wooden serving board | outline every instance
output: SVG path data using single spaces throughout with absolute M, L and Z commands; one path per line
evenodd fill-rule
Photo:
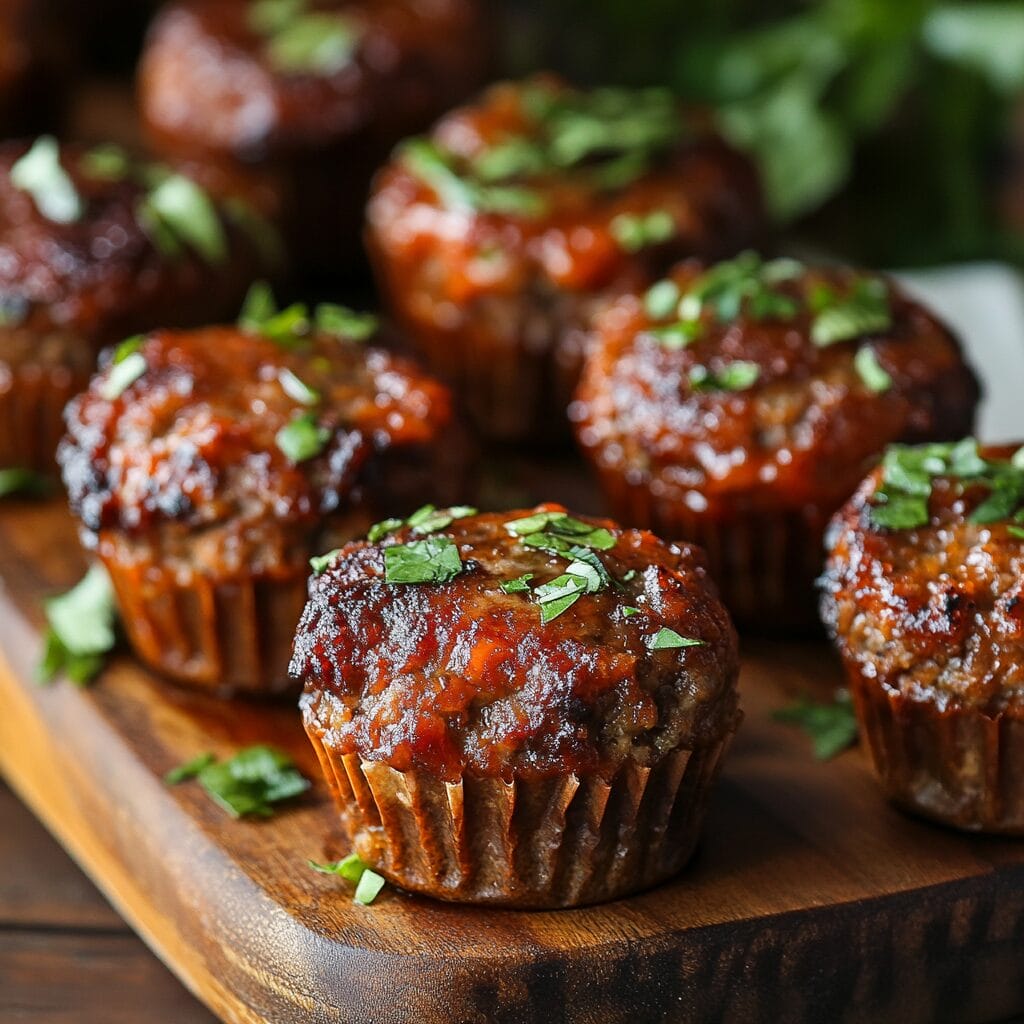
M 904 816 L 884 803 L 858 750 L 819 765 L 801 733 L 771 720 L 771 711 L 802 693 L 825 695 L 838 682 L 837 666 L 824 644 L 749 645 L 741 684 L 747 717 L 724 768 L 697 858 L 677 880 L 626 901 L 575 911 L 524 913 L 457 907 L 387 890 L 370 909 L 355 905 L 344 883 L 310 871 L 305 861 L 334 859 L 348 852 L 323 785 L 268 822 L 234 822 L 191 783 L 170 789 L 160 781 L 164 771 L 207 749 L 226 756 L 245 744 L 268 741 L 289 751 L 311 778 L 316 769 L 294 708 L 215 702 L 160 683 L 124 654 L 88 690 L 32 682 L 39 651 L 40 599 L 75 582 L 83 565 L 68 516 L 58 502 L 0 506 L 0 769 L 148 943 L 199 997 L 228 1022 L 452 1023 L 456 1022 L 840 1021 L 844 1020 L 973 1021 L 1006 1018 L 1024 1009 L 1024 842 L 965 837 Z

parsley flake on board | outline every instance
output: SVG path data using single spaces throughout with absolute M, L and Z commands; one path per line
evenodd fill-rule
M 384 548 L 385 581 L 390 584 L 436 584 L 449 582 L 462 571 L 463 566 L 457 545 L 450 538 L 442 536 L 429 536 L 424 539 Z
M 814 756 L 819 760 L 829 760 L 856 742 L 858 730 L 851 697 L 847 691 L 840 690 L 831 704 L 821 704 L 803 698 L 788 707 L 776 710 L 772 716 L 776 721 L 797 726 L 812 739 Z
M 242 750 L 226 761 L 219 761 L 210 754 L 203 754 L 166 774 L 165 782 L 172 785 L 195 778 L 210 797 L 234 818 L 246 816 L 269 817 L 273 814 L 273 804 L 298 796 L 309 788 L 310 784 L 297 770 L 287 755 L 267 745 L 255 745 Z
M 881 479 L 869 511 L 870 521 L 877 527 L 892 529 L 909 529 L 927 525 L 929 521 L 929 502 L 935 478 L 949 478 L 966 484 L 987 487 L 990 493 L 968 516 L 969 521 L 980 524 L 994 523 L 1024 515 L 1024 457 L 1019 449 L 1009 460 L 987 460 L 981 457 L 976 439 L 969 438 L 953 443 L 935 443 L 915 446 L 891 445 L 883 457 Z
M 650 650 L 677 649 L 705 645 L 705 641 L 683 636 L 671 628 L 662 626 L 656 634 L 647 638 L 647 645 Z
M 30 195 L 40 213 L 49 220 L 58 224 L 71 224 L 80 220 L 84 212 L 84 204 L 76 189 L 72 180 L 61 164 L 59 144 L 53 136 L 45 135 L 37 138 L 30 149 L 11 166 L 9 173 L 10 182 L 17 189 Z
M 355 885 L 353 900 L 365 906 L 372 905 L 387 881 L 379 874 L 371 869 L 358 855 L 353 853 L 336 862 L 328 863 L 320 863 L 310 860 L 306 863 L 317 873 L 335 875 Z
M 105 655 L 113 649 L 116 641 L 115 627 L 117 616 L 114 590 L 108 574 L 101 564 L 95 562 L 79 583 L 65 594 L 47 600 L 44 606 L 48 627 L 45 636 L 45 650 L 37 672 L 41 681 L 48 682 L 63 672 L 76 684 L 83 685 L 92 680 L 102 668 Z

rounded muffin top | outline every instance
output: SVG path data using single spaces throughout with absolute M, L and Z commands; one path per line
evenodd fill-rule
M 861 673 L 909 699 L 934 701 L 939 707 L 969 706 L 996 713 L 1008 707 L 1024 708 L 1024 447 L 1006 446 L 981 448 L 970 438 L 958 443 L 892 447 L 832 523 L 827 539 L 829 555 L 823 582 L 822 614 L 845 659 L 857 665 Z
M 610 280 L 626 259 L 653 253 L 724 255 L 758 230 L 761 218 L 760 195 L 753 168 L 711 131 L 706 118 L 686 112 L 667 89 L 574 89 L 547 75 L 493 86 L 474 104 L 448 113 L 427 136 L 406 141 L 377 179 L 369 211 L 370 224 L 390 246 L 401 247 L 436 238 L 465 250 L 464 289 L 512 289 L 527 267 L 563 288 L 592 287 Z
M 450 396 L 445 388 L 406 360 L 361 342 L 377 330 L 374 319 L 336 306 L 320 306 L 313 317 L 300 305 L 275 313 L 266 293 L 254 291 L 238 327 L 212 327 L 188 332 L 160 331 L 125 342 L 67 410 L 68 435 L 58 453 L 72 505 L 89 531 L 111 528 L 139 532 L 158 521 L 174 521 L 198 528 L 235 520 L 309 521 L 338 509 L 359 479 L 360 470 L 375 451 L 434 441 L 451 422 Z
M 570 412 L 580 441 L 604 470 L 615 471 L 701 511 L 740 500 L 754 507 L 844 501 L 888 442 L 960 436 L 970 431 L 980 389 L 949 329 L 885 278 L 848 268 L 811 268 L 789 259 L 765 261 L 751 252 L 710 267 L 687 261 L 642 295 L 623 295 L 597 319 L 595 346 Z
M 720 741 L 736 724 L 737 639 L 695 548 L 666 544 L 648 532 L 622 529 L 608 520 L 570 517 L 560 505 L 546 504 L 531 510 L 476 515 L 472 509 L 422 510 L 405 522 L 382 523 L 365 542 L 354 542 L 324 558 L 297 633 L 291 672 L 306 683 L 303 705 L 308 722 L 339 750 L 405 770 L 423 769 L 451 781 L 463 772 L 492 777 L 598 772 L 610 777 L 628 758 L 649 766 L 672 749 Z
M 477 0 L 432 0 L 428 3 L 399 0 L 182 0 L 167 5 L 154 21 L 140 67 L 142 109 L 151 129 L 217 152 L 228 150 L 246 158 L 265 155 L 266 149 L 328 145 L 361 132 L 389 134 L 392 140 L 418 127 L 478 84 L 486 51 Z
M 61 145 L 46 135 L 32 143 L 18 142 L 0 144 L 0 327 L 39 334 L 64 330 L 101 345 L 161 320 L 163 313 L 178 322 L 221 312 L 225 301 L 236 304 L 250 277 L 267 269 L 272 235 L 251 208 L 239 199 L 216 204 L 197 183 L 158 164 L 137 162 L 118 147 Z

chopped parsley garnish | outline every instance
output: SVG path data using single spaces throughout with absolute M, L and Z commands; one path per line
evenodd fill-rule
M 437 584 L 449 582 L 462 571 L 463 566 L 457 545 L 450 538 L 443 536 L 430 536 L 423 539 L 399 545 L 384 547 L 385 581 L 391 584 Z
M 669 318 L 677 308 L 681 297 L 679 286 L 672 279 L 663 279 L 650 287 L 644 295 L 644 308 L 646 313 L 651 319 L 660 320 Z
M 641 613 L 641 609 L 634 606 L 623 606 L 621 610 L 624 617 L 629 618 Z
M 165 774 L 164 781 L 167 785 L 176 785 L 188 780 L 195 778 L 207 767 L 215 762 L 215 755 L 209 751 L 198 755 L 192 759 L 172 769 Z
M 124 391 L 138 380 L 147 371 L 147 363 L 140 350 L 145 340 L 144 335 L 135 335 L 123 341 L 115 348 L 106 380 L 100 387 L 100 394 L 106 401 L 113 401 L 122 395 Z
M 823 347 L 886 330 L 891 326 L 892 318 L 886 283 L 880 278 L 862 277 L 856 281 L 850 294 L 844 297 L 837 296 L 831 289 L 820 290 L 812 296 L 812 304 L 817 311 L 811 330 L 811 337 L 816 345 Z
M 355 885 L 354 901 L 367 906 L 372 904 L 386 883 L 385 879 L 366 865 L 359 856 L 353 853 L 336 862 L 330 863 L 319 863 L 309 859 L 308 864 L 314 870 L 320 873 L 334 875 Z
M 72 180 L 61 164 L 59 144 L 53 136 L 45 135 L 39 137 L 27 152 L 10 167 L 9 176 L 12 185 L 31 196 L 39 212 L 50 221 L 60 224 L 70 224 L 79 220 L 84 212 L 84 204 L 76 189 Z
M 331 437 L 332 431 L 318 424 L 314 413 L 306 413 L 295 417 L 278 431 L 275 437 L 276 445 L 291 462 L 297 464 L 315 457 L 321 453 Z
M 322 555 L 312 557 L 310 560 L 310 565 L 314 575 L 319 576 L 327 569 L 341 552 L 341 548 L 336 548 Z
M 267 745 L 255 745 L 242 750 L 226 761 L 218 761 L 210 755 L 203 755 L 172 771 L 164 779 L 170 784 L 175 784 L 195 777 L 208 795 L 235 819 L 245 816 L 271 817 L 274 804 L 297 796 L 309 789 L 310 783 L 298 772 L 289 756 Z
M 121 181 L 132 172 L 132 162 L 125 149 L 113 144 L 102 144 L 89 149 L 81 158 L 80 167 L 83 173 L 94 179 L 108 181 Z
M 506 594 L 511 594 L 531 591 L 530 582 L 534 577 L 534 573 L 525 573 L 516 578 L 500 582 L 500 589 Z
M 292 370 L 283 367 L 278 374 L 278 379 L 285 393 L 294 400 L 306 406 L 316 405 L 320 400 L 321 394 L 303 382 Z
M 609 550 L 615 546 L 615 537 L 604 527 L 594 527 L 563 512 L 542 512 L 504 524 L 507 532 L 522 539 L 523 543 L 543 549 L 549 545 L 557 549 L 555 553 L 565 553 L 567 543 L 599 550 Z
M 525 134 L 507 135 L 465 161 L 429 140 L 415 139 L 404 145 L 400 155 L 408 168 L 436 192 L 441 203 L 450 209 L 498 213 L 529 218 L 544 214 L 548 207 L 545 198 L 528 185 L 547 177 L 570 172 L 597 189 L 621 189 L 646 172 L 653 158 L 676 144 L 685 132 L 675 98 L 668 90 L 597 89 L 592 91 L 558 90 L 540 81 L 522 86 L 522 106 L 531 124 Z M 660 211 L 633 222 L 621 221 L 612 229 L 625 248 L 666 240 L 675 229 Z
M 388 518 L 371 526 L 367 534 L 368 542 L 375 543 L 389 534 L 394 532 L 399 529 L 404 525 L 404 521 L 397 518 Z
M 314 309 L 314 320 L 315 328 L 318 332 L 348 339 L 354 341 L 364 341 L 373 336 L 379 328 L 379 318 L 374 314 L 355 311 L 342 305 L 330 303 L 321 303 Z
M 859 347 L 854 357 L 854 366 L 861 380 L 869 391 L 877 394 L 886 392 L 892 387 L 893 383 L 892 377 L 882 366 L 874 349 L 869 344 Z
M 63 595 L 49 599 L 44 606 L 48 626 L 45 638 L 45 651 L 38 671 L 41 681 L 48 682 L 61 672 L 78 685 L 87 684 L 102 668 L 104 656 L 112 650 L 116 641 L 115 628 L 117 617 L 114 589 L 107 573 L 101 564 L 95 563 L 77 585 Z
M 625 252 L 636 253 L 648 247 L 660 244 L 672 238 L 676 232 L 676 224 L 672 214 L 664 210 L 656 210 L 644 215 L 639 215 L 624 213 L 617 216 L 610 222 L 610 230 L 617 243 Z
M 36 496 L 48 493 L 51 489 L 51 482 L 45 477 L 31 470 L 19 467 L 9 467 L 0 470 L 0 498 L 18 495 Z
M 857 725 L 851 698 L 847 691 L 839 691 L 831 704 L 820 704 L 804 698 L 787 707 L 774 711 L 773 718 L 777 721 L 797 726 L 812 739 L 815 758 L 828 761 L 856 742 L 857 734 Z
M 272 68 L 284 74 L 310 74 L 327 76 L 340 71 L 351 63 L 362 34 L 361 28 L 355 20 L 340 12 L 310 11 L 307 0 L 257 0 L 248 10 L 248 23 L 251 30 L 264 38 L 264 52 Z
M 589 577 L 576 572 L 568 572 L 536 588 L 533 592 L 533 599 L 540 607 L 541 621 L 546 624 L 566 611 L 584 594 L 599 589 L 593 583 L 595 577 Z M 574 563 L 568 568 L 579 567 L 582 563 Z
M 372 314 L 357 312 L 340 305 L 327 303 L 317 305 L 311 312 L 305 303 L 294 303 L 283 310 L 279 310 L 271 288 L 265 280 L 252 283 L 243 303 L 237 322 L 238 327 L 247 333 L 261 335 L 286 348 L 293 348 L 307 340 L 312 334 L 317 333 L 355 342 L 366 340 L 376 332 L 379 326 L 378 318 Z
M 713 371 L 702 365 L 692 367 L 689 374 L 689 384 L 694 391 L 740 391 L 749 389 L 759 380 L 761 371 L 757 363 L 743 360 L 737 360 L 724 365 L 719 371 Z
M 683 636 L 669 627 L 661 627 L 657 633 L 647 638 L 647 645 L 650 650 L 655 650 L 684 648 L 705 645 L 705 641 Z
M 221 264 L 227 259 L 227 238 L 216 207 L 208 193 L 194 181 L 180 174 L 170 174 L 157 184 L 140 203 L 137 212 L 140 223 L 158 249 L 166 255 L 177 256 L 183 246 L 189 246 L 210 264 Z
M 447 528 L 455 520 L 477 515 L 477 509 L 469 506 L 456 506 L 437 510 L 433 505 L 428 504 L 413 513 L 405 522 L 416 534 L 423 535 L 434 533 Z
M 975 439 L 969 438 L 955 443 L 937 443 L 915 446 L 891 445 L 883 456 L 881 480 L 869 511 L 871 524 L 886 529 L 910 529 L 927 525 L 929 521 L 929 501 L 936 478 L 947 478 L 988 488 L 989 494 L 968 517 L 972 523 L 987 524 L 1014 518 L 1024 513 L 1024 449 L 1019 450 L 1009 460 L 986 460 L 981 456 Z

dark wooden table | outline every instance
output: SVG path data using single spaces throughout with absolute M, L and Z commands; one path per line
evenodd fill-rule
M 0 1020 L 5 1024 L 138 1024 L 211 1024 L 214 1020 L 134 934 L 66 854 L 0 779 Z

